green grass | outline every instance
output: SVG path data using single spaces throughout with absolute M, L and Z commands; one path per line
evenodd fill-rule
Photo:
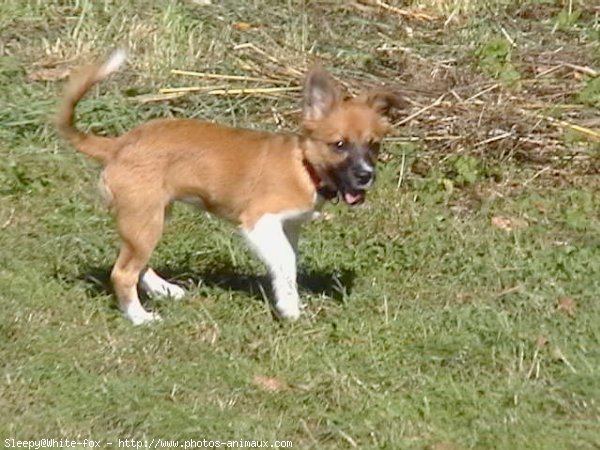
M 394 131 L 399 138 L 387 142 L 376 189 L 362 208 L 326 205 L 328 216 L 307 226 L 300 246 L 302 293 L 308 307 L 300 322 L 285 325 L 273 319 L 265 300 L 264 272 L 232 227 L 183 207 L 177 207 L 152 264 L 190 290 L 184 302 L 150 301 L 166 320 L 152 326 L 134 328 L 119 314 L 106 281 L 119 244 L 111 219 L 97 198 L 97 167 L 57 139 L 50 124 L 61 82 L 28 80 L 40 67 L 75 66 L 120 45 L 130 49 L 131 61 L 125 70 L 93 91 L 78 108 L 81 127 L 117 134 L 148 118 L 170 116 L 203 117 L 240 126 L 294 129 L 299 96 L 186 97 L 175 101 L 139 105 L 130 98 L 163 87 L 198 83 L 169 74 L 171 68 L 242 74 L 254 71 L 288 76 L 293 85 L 310 62 L 319 59 L 352 88 L 362 83 L 401 86 L 418 109 L 439 97 L 440 79 L 424 90 L 436 72 L 449 70 L 443 85 L 465 99 L 495 82 L 493 72 L 480 66 L 482 45 L 508 33 L 518 44 L 510 53 L 510 67 L 520 73 L 519 83 L 505 87 L 502 97 L 575 105 L 569 116 L 548 107 L 541 113 L 594 127 L 594 106 L 578 94 L 592 84 L 587 74 L 557 73 L 542 86 L 526 84 L 543 55 L 599 70 L 600 62 L 598 10 L 573 1 L 578 17 L 565 17 L 564 3 L 495 1 L 413 2 L 438 19 L 425 23 L 334 2 L 216 2 L 208 7 L 189 2 L 52 2 L 8 0 L 0 5 L 0 365 L 0 439 L 83 438 L 114 442 L 117 438 L 290 440 L 294 448 L 485 449 L 591 449 L 600 446 L 600 198 L 598 144 L 583 138 L 561 139 L 566 131 L 497 111 L 496 97 L 482 96 L 480 103 L 447 106 Z M 476 145 L 512 119 L 537 144 L 499 141 Z M 455 122 L 444 134 L 464 136 L 455 144 L 426 139 L 463 110 L 471 111 L 475 121 Z M 409 54 L 374 51 L 384 43 L 409 48 Z M 499 216 L 515 221 L 510 232 L 492 224 Z M 256 378 L 272 377 L 280 388 L 269 392 Z M 566 297 L 577 302 L 572 313 L 556 306 Z M 268 57 L 236 45 L 254 42 Z M 230 27 L 238 21 L 257 26 L 246 32 Z M 456 69 L 443 69 L 447 59 L 456 60 Z

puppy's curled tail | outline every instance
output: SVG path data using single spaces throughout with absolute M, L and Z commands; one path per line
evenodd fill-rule
M 89 66 L 82 69 L 71 77 L 64 90 L 63 99 L 56 118 L 56 125 L 60 134 L 78 150 L 96 160 L 104 164 L 111 158 L 118 148 L 116 138 L 103 137 L 92 134 L 85 133 L 77 129 L 74 124 L 74 118 L 76 105 L 91 87 L 119 69 L 126 59 L 126 54 L 123 50 L 119 49 L 114 51 L 106 61 Z

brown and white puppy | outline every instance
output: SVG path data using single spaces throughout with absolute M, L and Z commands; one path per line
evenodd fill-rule
M 67 85 L 57 119 L 58 130 L 74 147 L 102 164 L 101 184 L 115 216 L 122 246 L 110 276 L 121 310 L 132 323 L 140 324 L 160 319 L 156 313 L 146 311 L 139 301 L 137 283 L 150 294 L 181 298 L 184 294 L 183 289 L 162 279 L 147 264 L 164 228 L 165 213 L 171 203 L 178 200 L 193 203 L 205 210 L 238 225 L 250 245 L 269 270 L 274 291 L 274 307 L 281 318 L 297 319 L 301 313 L 296 281 L 296 251 L 299 228 L 323 201 L 338 196 L 350 205 L 361 203 L 374 180 L 378 147 L 389 125 L 385 115 L 389 109 L 398 105 L 399 97 L 387 92 L 375 92 L 351 99 L 342 99 L 328 74 L 318 67 L 308 74 L 304 87 L 303 119 L 304 133 L 300 135 L 274 133 L 234 128 L 203 121 L 187 119 L 158 119 L 145 123 L 118 137 L 103 137 L 79 131 L 74 125 L 74 111 L 78 102 L 93 85 L 115 72 L 125 60 L 125 53 L 118 49 L 106 61 L 84 69 L 74 76 Z

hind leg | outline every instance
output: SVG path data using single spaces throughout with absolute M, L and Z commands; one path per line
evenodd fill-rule
M 164 222 L 164 208 L 160 206 L 153 209 L 147 205 L 138 209 L 129 208 L 117 212 L 117 219 L 119 231 L 122 240 L 122 244 L 120 252 L 111 274 L 112 283 L 121 310 L 134 325 L 141 324 L 161 319 L 158 314 L 146 311 L 140 302 L 137 290 L 137 284 L 141 274 L 162 234 Z

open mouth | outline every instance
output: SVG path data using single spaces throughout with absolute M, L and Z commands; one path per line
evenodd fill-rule
M 354 190 L 350 192 L 346 191 L 341 193 L 344 201 L 349 205 L 354 206 L 360 204 L 365 200 L 366 194 L 366 190 Z

